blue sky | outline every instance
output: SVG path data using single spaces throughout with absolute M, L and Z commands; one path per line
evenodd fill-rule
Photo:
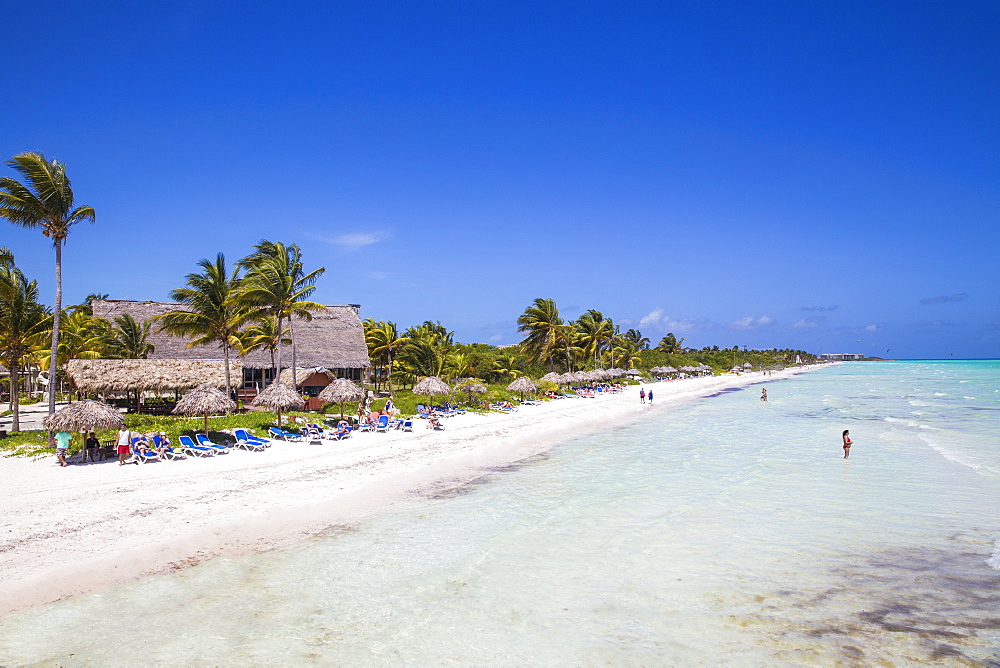
M 308 267 L 326 266 L 315 297 L 324 303 L 361 303 L 362 315 L 409 325 L 439 319 L 463 342 L 517 343 L 516 318 L 537 297 L 554 298 L 567 318 L 593 307 L 655 342 L 671 330 L 691 345 L 785 347 L 906 357 L 1000 357 L 1000 49 L 1000 5 L 993 2 L 219 2 L 37 2 L 6 0 L 5 25 L 26 36 L 7 40 L 7 95 L 0 109 L 0 157 L 33 150 L 66 163 L 79 201 L 96 207 L 98 223 L 75 228 L 64 253 L 67 304 L 96 291 L 127 299 L 164 299 L 202 259 L 223 252 L 235 262 L 262 238 L 300 244 Z M 51 301 L 53 252 L 39 232 L 1 224 L 0 238 Z

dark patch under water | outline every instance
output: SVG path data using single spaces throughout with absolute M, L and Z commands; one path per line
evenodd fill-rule
M 759 615 L 750 615 L 756 623 L 776 624 L 782 644 L 799 648 L 819 645 L 836 651 L 847 662 L 881 663 L 942 662 L 949 664 L 1000 666 L 1000 573 L 985 563 L 991 543 L 982 539 L 983 551 L 969 551 L 967 542 L 953 551 L 928 547 L 914 547 L 885 550 L 868 556 L 845 555 L 845 561 L 853 565 L 832 571 L 840 585 L 817 592 L 778 589 L 769 595 L 752 597 L 759 607 Z M 787 607 L 805 612 L 787 616 L 783 612 Z M 787 650 L 776 650 L 777 659 Z

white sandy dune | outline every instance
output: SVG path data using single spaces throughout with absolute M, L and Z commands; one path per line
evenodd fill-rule
M 184 568 L 220 555 L 233 556 L 271 548 L 343 523 L 355 522 L 401 498 L 462 484 L 481 474 L 484 468 L 506 464 L 549 449 L 561 440 L 611 422 L 617 424 L 640 420 L 654 411 L 732 387 L 777 380 L 798 372 L 787 370 L 766 378 L 756 374 L 654 383 L 656 406 L 640 405 L 637 388 L 592 399 L 564 399 L 521 408 L 513 414 L 467 415 L 444 419 L 445 431 L 432 431 L 416 420 L 414 432 L 361 433 L 343 441 L 318 444 L 277 442 L 264 452 L 235 451 L 212 458 L 123 466 L 111 461 L 60 468 L 53 456 L 39 460 L 0 458 L 0 615 L 156 574 Z

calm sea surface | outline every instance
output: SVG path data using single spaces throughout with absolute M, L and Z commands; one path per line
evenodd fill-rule
M 320 663 L 381 665 L 480 664 L 612 665 L 925 663 L 998 665 L 1000 648 L 1000 361 L 847 363 L 767 385 L 771 401 L 762 404 L 758 385 L 678 407 L 655 407 L 638 423 L 615 425 L 459 488 L 422 495 L 358 526 L 331 528 L 327 534 L 291 547 L 237 560 L 220 560 L 0 620 L 0 664 L 44 662 L 63 664 L 173 664 Z M 849 428 L 855 444 L 849 460 L 843 460 L 840 433 Z

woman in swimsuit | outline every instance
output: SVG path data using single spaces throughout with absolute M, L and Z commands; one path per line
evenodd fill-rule
M 850 450 L 852 442 L 849 436 L 849 430 L 844 430 L 842 436 L 843 441 L 844 457 L 845 459 L 849 457 Z

